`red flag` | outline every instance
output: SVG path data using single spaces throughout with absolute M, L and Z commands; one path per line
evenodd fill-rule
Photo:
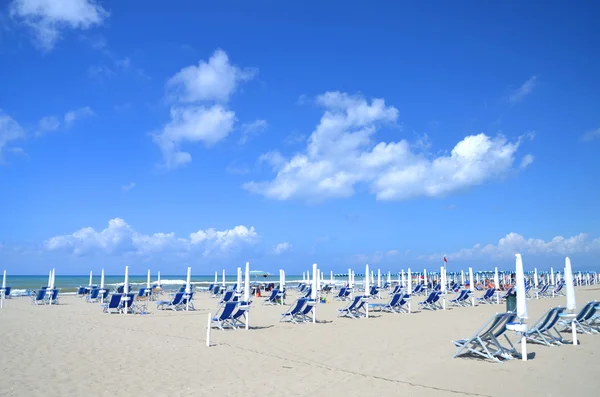
M 444 257 L 444 262 L 447 263 L 447 259 L 448 258 Z

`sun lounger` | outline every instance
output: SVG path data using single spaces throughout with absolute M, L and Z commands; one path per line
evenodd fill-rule
M 458 349 L 454 355 L 453 358 L 470 353 L 477 356 L 497 362 L 501 362 L 499 357 L 507 359 L 513 358 L 512 354 L 515 350 L 513 345 L 508 339 L 505 334 L 506 330 L 506 324 L 517 317 L 514 313 L 509 312 L 505 313 L 500 313 L 495 315 L 471 337 L 469 338 L 457 340 L 452 342 Z M 499 339 L 503 335 L 510 344 L 510 349 L 501 345 Z
M 559 315 L 564 312 L 565 308 L 559 307 L 549 309 L 538 321 L 538 322 L 531 327 L 525 334 L 528 342 L 531 342 L 541 344 L 548 346 L 559 345 L 565 342 L 560 333 L 556 328 L 556 326 L 560 318 Z M 551 334 L 554 330 L 555 335 Z
M 174 310 L 178 310 L 183 300 L 184 292 L 179 292 L 177 293 L 176 293 L 171 301 L 156 301 L 155 304 L 157 305 L 157 309 L 160 310 L 169 309 Z
M 295 301 L 285 313 L 283 313 L 280 322 L 287 321 L 295 323 L 301 322 L 304 320 L 300 314 L 302 310 L 307 303 L 308 299 L 306 298 L 300 298 Z
M 417 303 L 425 310 L 436 310 L 442 307 L 439 305 L 440 293 L 436 291 L 432 291 L 424 301 Z
M 369 304 L 369 308 L 373 310 L 374 311 L 384 311 L 394 313 L 392 312 L 397 312 L 395 308 L 397 307 L 400 302 L 402 298 L 402 294 L 401 293 L 397 293 L 393 295 L 388 303 L 375 303 Z
M 485 304 L 489 304 L 496 303 L 494 299 L 493 299 L 495 295 L 495 288 L 490 288 L 486 290 L 486 291 L 483 295 L 483 296 L 476 298 L 479 303 Z

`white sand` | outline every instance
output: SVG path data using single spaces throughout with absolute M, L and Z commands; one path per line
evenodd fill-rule
M 73 296 L 62 297 L 59 306 L 32 306 L 27 298 L 9 299 L 0 313 L 0 396 L 241 396 L 267 395 L 292 396 L 330 395 L 335 396 L 529 396 L 597 395 L 600 385 L 598 373 L 600 353 L 600 335 L 579 335 L 581 345 L 553 347 L 528 344 L 528 352 L 536 356 L 527 362 L 513 360 L 500 364 L 469 358 L 452 359 L 455 349 L 450 340 L 471 336 L 493 313 L 504 311 L 505 306 L 487 305 L 443 311 L 406 314 L 372 313 L 372 318 L 356 320 L 336 317 L 336 309 L 345 306 L 343 302 L 319 304 L 317 309 L 319 324 L 291 324 L 277 322 L 287 307 L 265 306 L 257 299 L 253 304 L 251 314 L 252 330 L 213 330 L 213 348 L 205 347 L 207 313 L 216 311 L 218 301 L 198 292 L 195 312 L 157 311 L 152 304 L 150 315 L 103 315 L 98 304 L 90 304 Z M 531 325 L 551 306 L 565 305 L 565 297 L 528 301 Z M 600 289 L 591 287 L 576 290 L 579 307 L 589 300 L 600 299 Z M 296 296 L 293 291 L 287 299 L 290 304 Z

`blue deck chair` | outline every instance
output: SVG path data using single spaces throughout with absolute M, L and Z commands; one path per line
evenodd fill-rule
M 491 304 L 496 302 L 493 300 L 495 293 L 495 288 L 490 288 L 485 291 L 485 293 L 480 297 L 476 298 L 476 299 L 479 303 L 486 304 Z
M 247 312 L 249 311 L 251 302 L 238 301 L 237 311 L 231 316 L 231 324 L 233 328 L 241 327 L 245 327 L 247 319 Z
M 414 289 L 412 292 L 413 295 L 418 295 L 423 293 L 424 292 L 424 288 L 422 284 L 418 284 Z
M 11 299 L 11 293 L 12 287 L 10 286 L 6 286 L 4 289 L 4 295 L 5 299 Z M 3 289 L 1 288 L 0 288 L 1 291 Z
M 452 342 L 458 349 L 452 358 L 469 353 L 481 357 L 497 362 L 501 362 L 499 357 L 507 359 L 513 358 L 511 353 L 515 350 L 511 343 L 511 348 L 506 348 L 500 344 L 499 338 L 506 333 L 506 324 L 510 321 L 515 318 L 514 314 L 510 312 L 496 314 L 488 320 L 472 337 L 458 340 Z
M 87 295 L 86 300 L 88 303 L 97 302 L 99 298 L 99 291 L 101 291 L 97 288 L 93 288 L 90 293 L 91 294 Z
M 354 318 L 355 319 L 364 316 L 363 311 L 365 307 L 365 296 L 358 295 L 354 297 L 354 299 L 345 307 L 341 309 L 338 309 L 338 316 Z
M 269 305 L 277 305 L 278 303 L 278 298 L 280 293 L 279 289 L 275 288 L 271 290 L 271 293 L 269 297 L 265 299 L 264 304 Z
M 348 288 L 349 287 L 344 286 L 338 290 L 338 292 L 334 297 L 333 295 L 333 299 L 338 300 L 345 300 L 346 298 L 345 294 Z
M 76 292 L 77 297 L 83 297 L 86 293 L 86 288 L 82 286 L 80 286 L 79 288 L 78 286 L 77 294 Z
M 547 297 L 548 295 L 549 286 L 548 284 L 544 284 L 537 292 L 536 290 L 536 297 Z
M 177 310 L 177 308 L 181 303 L 183 299 L 183 297 L 185 293 L 183 292 L 177 292 L 171 301 L 156 301 L 155 304 L 157 305 L 157 309 L 160 310 L 169 309 L 173 310 Z
M 397 293 L 393 295 L 388 303 L 377 303 L 369 304 L 369 308 L 373 309 L 373 311 L 377 311 L 396 312 L 395 308 L 399 303 L 402 297 L 402 293 Z
M 215 285 L 212 290 L 210 296 L 213 297 L 217 297 L 222 293 L 220 285 Z
M 310 316 L 310 312 L 312 314 L 314 306 L 318 303 L 316 301 L 311 299 L 307 299 L 306 304 L 303 309 L 301 309 L 298 315 L 302 320 L 304 322 L 312 322 L 312 316 Z
M 392 296 L 396 294 L 401 292 L 402 286 L 400 285 L 396 285 L 392 290 L 389 295 Z
M 441 307 L 439 305 L 440 293 L 436 291 L 432 291 L 424 301 L 418 303 L 418 305 L 422 306 L 423 309 L 432 310 L 436 310 Z
M 457 296 L 449 301 L 451 305 L 458 306 L 464 306 L 464 302 L 468 299 L 469 291 L 470 290 L 464 289 L 463 289 L 459 291 Z
M 505 299 L 506 301 L 507 297 L 511 295 L 514 291 L 514 287 L 510 287 L 505 293 L 503 296 L 500 296 L 500 300 L 504 301 Z
M 312 293 L 312 287 L 310 287 L 304 290 L 302 294 L 302 297 L 309 299 L 311 297 Z
M 184 291 L 180 304 L 176 306 L 175 310 L 195 310 L 195 308 L 193 302 L 194 293 L 193 291 L 188 294 L 187 295 Z
M 303 320 L 299 314 L 307 303 L 308 299 L 306 298 L 300 298 L 295 301 L 285 313 L 283 313 L 280 322 L 287 321 L 291 322 L 296 323 L 303 321 Z
M 226 328 L 232 328 L 232 318 L 234 311 L 238 305 L 238 302 L 227 302 L 220 306 L 215 315 L 211 320 L 211 327 L 215 326 L 220 329 L 224 330 Z
M 106 300 L 109 294 L 109 290 L 106 288 L 102 289 L 99 289 L 98 301 L 99 300 Z
M 45 290 L 48 292 L 49 290 L 49 294 L 47 294 L 46 301 L 47 304 L 51 304 L 54 305 L 59 304 L 59 289 L 58 289 L 54 288 L 56 289 L 51 289 Z
M 46 289 L 40 289 L 33 295 L 32 296 L 32 304 L 38 305 L 47 303 L 46 302 Z
M 219 302 L 220 304 L 228 302 L 233 300 L 235 292 L 234 290 L 229 290 L 224 293 L 222 298 L 220 302 Z
M 565 342 L 560 333 L 556 328 L 556 326 L 560 318 L 559 315 L 565 311 L 565 308 L 560 307 L 556 307 L 548 310 L 525 334 L 527 341 L 550 346 L 559 345 L 565 343 Z M 556 336 L 552 334 L 553 330 Z M 520 340 L 516 343 L 520 343 Z
M 106 313 L 110 314 L 114 310 L 118 313 L 120 309 L 121 299 L 123 295 L 124 294 L 120 294 L 114 293 L 116 294 L 112 294 L 110 299 L 107 303 L 101 304 L 102 309 L 103 307 L 103 312 Z
M 597 301 L 590 301 L 581 309 L 574 320 L 560 320 L 558 325 L 562 326 L 561 332 L 567 331 L 571 331 L 571 321 L 574 321 L 577 329 L 582 332 L 586 334 L 597 333 L 597 331 L 587 325 L 587 322 L 592 319 L 596 312 L 595 306 L 599 305 Z
M 126 294 L 122 294 L 121 301 L 120 300 L 119 310 L 124 313 L 124 312 L 131 313 L 135 313 L 137 309 L 135 303 L 135 298 L 136 294 L 134 293 L 130 293 Z

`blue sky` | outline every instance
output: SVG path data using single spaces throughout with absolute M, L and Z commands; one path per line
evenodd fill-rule
M 561 268 L 568 254 L 576 269 L 596 269 L 600 252 L 599 200 L 600 96 L 600 32 L 596 20 L 600 6 L 592 1 L 573 6 L 525 4 L 511 1 L 494 4 L 430 2 L 426 4 L 345 2 L 220 2 L 208 5 L 186 0 L 171 8 L 159 1 L 17 0 L 0 2 L 0 266 L 15 274 L 45 274 L 51 265 L 63 274 L 78 274 L 102 267 L 117 274 L 126 263 L 140 275 L 149 267 L 168 274 L 192 265 L 195 274 L 234 269 L 248 259 L 255 268 L 301 272 L 317 261 L 323 270 L 342 271 L 368 263 L 385 271 L 438 266 L 446 253 L 450 268 L 512 267 L 515 253 L 521 251 L 526 266 Z

